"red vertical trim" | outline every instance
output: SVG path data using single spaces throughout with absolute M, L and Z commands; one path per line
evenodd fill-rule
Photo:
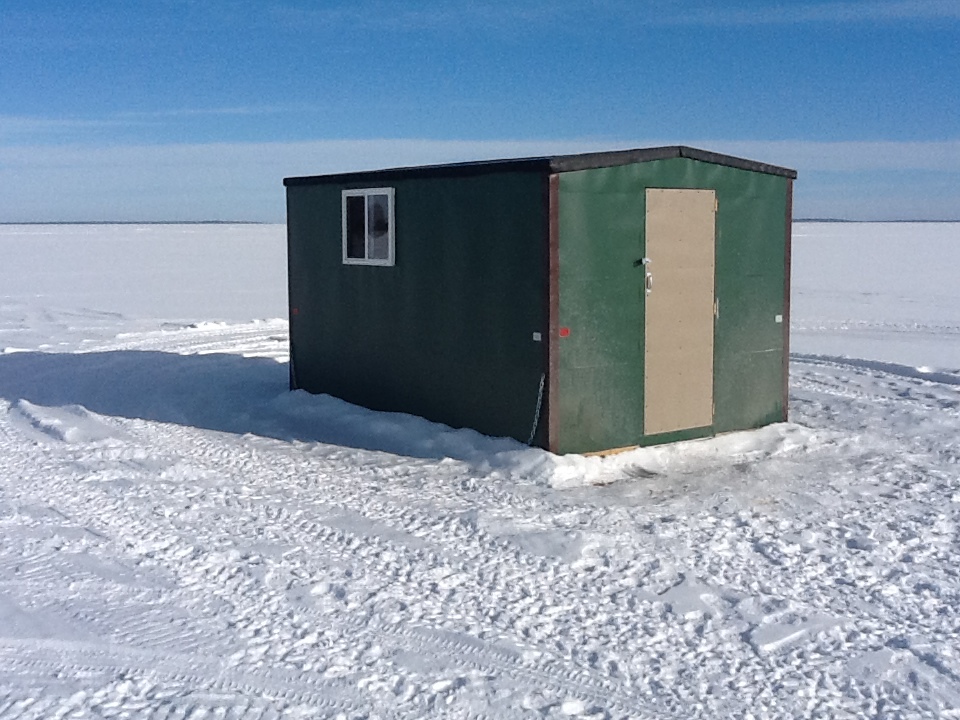
M 793 180 L 787 179 L 785 228 L 784 287 L 783 336 L 783 422 L 788 421 L 789 395 L 789 373 L 791 280 L 792 230 Z
M 549 218 L 548 224 L 549 280 L 548 298 L 547 369 L 547 422 L 548 432 L 547 449 L 555 453 L 559 450 L 559 379 L 558 375 L 559 309 L 559 175 L 555 173 L 549 176 L 548 206 Z

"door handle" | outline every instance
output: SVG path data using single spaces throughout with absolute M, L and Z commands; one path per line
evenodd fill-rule
M 652 293 L 653 287 L 653 275 L 649 272 L 645 272 L 645 293 L 648 295 Z

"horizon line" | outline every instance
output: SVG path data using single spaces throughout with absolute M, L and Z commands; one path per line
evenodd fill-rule
M 273 222 L 267 221 L 243 220 L 59 220 L 35 220 L 31 221 L 0 221 L 0 226 L 87 225 L 286 225 L 286 220 Z M 857 219 L 826 217 L 799 217 L 791 219 L 791 223 L 960 223 L 960 218 L 952 219 L 933 218 L 913 219 Z
M 284 224 L 264 221 L 244 220 L 67 220 L 65 221 L 0 221 L 0 226 L 21 225 L 164 225 L 187 224 L 197 225 L 232 224 L 260 225 L 275 224 Z

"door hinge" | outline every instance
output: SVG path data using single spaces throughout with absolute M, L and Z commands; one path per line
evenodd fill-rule
M 713 307 L 715 319 L 719 319 L 719 300 L 715 298 L 714 305 L 714 309 Z
M 719 207 L 719 199 L 715 196 L 714 201 L 715 199 L 714 206 L 714 211 L 718 213 Z

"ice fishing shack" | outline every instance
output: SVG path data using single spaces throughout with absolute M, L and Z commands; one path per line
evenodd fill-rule
M 291 388 L 332 395 L 375 410 L 398 411 L 495 436 L 508 436 L 558 453 L 603 451 L 707 436 L 786 420 L 787 406 L 791 229 L 793 170 L 683 146 L 427 166 L 284 179 L 287 196 Z

